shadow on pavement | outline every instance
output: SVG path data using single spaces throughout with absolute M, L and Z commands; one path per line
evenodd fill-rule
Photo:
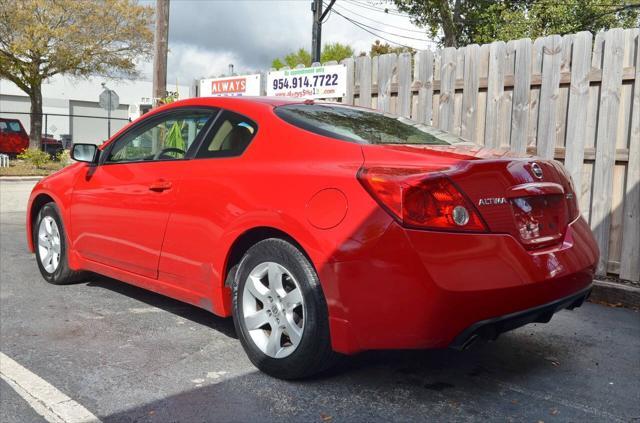
M 237 339 L 232 319 L 219 317 L 210 312 L 150 291 L 112 279 L 98 275 L 92 275 L 89 280 L 85 282 L 88 287 L 97 287 L 109 290 L 129 297 L 184 318 L 200 325 L 206 326 L 232 338 Z

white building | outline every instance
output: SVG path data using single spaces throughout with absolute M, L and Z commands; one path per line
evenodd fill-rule
M 83 142 L 100 143 L 108 138 L 108 125 L 107 112 L 98 103 L 98 97 L 103 90 L 102 83 L 106 83 L 106 87 L 116 92 L 119 97 L 119 107 L 111 112 L 111 135 L 128 123 L 130 117 L 138 117 L 140 105 L 150 105 L 152 95 L 152 82 L 136 80 L 113 80 L 102 77 L 78 78 L 56 75 L 42 85 L 43 103 L 43 132 L 60 139 L 62 135 L 69 135 L 74 142 Z M 30 126 L 30 98 L 14 84 L 8 80 L 0 79 L 0 116 L 6 118 L 18 118 L 29 133 Z M 177 91 L 180 99 L 188 98 L 195 95 L 193 88 L 187 85 L 172 86 L 168 84 L 167 91 Z

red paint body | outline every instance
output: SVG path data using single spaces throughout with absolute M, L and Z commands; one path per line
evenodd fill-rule
M 251 118 L 260 128 L 246 151 L 239 157 L 215 158 L 91 166 L 79 162 L 39 182 L 32 192 L 27 219 L 29 247 L 33 249 L 31 229 L 35 211 L 46 195 L 58 203 L 67 230 L 71 268 L 91 270 L 210 310 L 220 316 L 230 316 L 230 290 L 225 284 L 235 243 L 242 235 L 257 228 L 271 228 L 287 235 L 302 248 L 317 270 L 328 305 L 333 349 L 347 354 L 369 349 L 446 347 L 461 331 L 478 321 L 538 306 L 570 295 L 590 285 L 599 253 L 587 223 L 581 216 L 562 228 L 561 236 L 548 245 L 534 249 L 518 240 L 510 203 L 477 207 L 489 231 L 470 233 L 405 228 L 375 201 L 355 176 L 363 166 L 395 166 L 439 168 L 477 206 L 480 198 L 564 191 L 572 189 L 561 168 L 553 162 L 537 161 L 546 173 L 543 182 L 532 177 L 529 167 L 534 159 L 475 147 L 376 146 L 345 142 L 307 132 L 281 120 L 274 113 L 274 106 L 287 103 L 281 100 L 234 98 L 195 98 L 159 108 L 142 117 L 142 121 L 164 110 L 194 105 L 224 108 Z M 170 183 L 171 188 L 160 192 L 148 190 L 156 182 Z

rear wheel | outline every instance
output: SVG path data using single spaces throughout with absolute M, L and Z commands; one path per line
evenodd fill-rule
M 250 359 L 259 369 L 272 376 L 285 379 L 293 379 L 306 377 L 326 369 L 335 361 L 336 354 L 331 350 L 326 302 L 316 273 L 309 261 L 297 248 L 287 241 L 275 238 L 261 241 L 248 250 L 241 262 L 234 282 L 233 299 L 233 315 L 235 327 L 244 348 Z
M 66 237 L 63 224 L 57 207 L 53 201 L 44 205 L 40 210 L 33 226 L 33 239 L 38 267 L 43 277 L 47 282 L 58 285 L 71 283 L 79 280 L 84 273 L 74 271 L 69 268 L 68 263 Z

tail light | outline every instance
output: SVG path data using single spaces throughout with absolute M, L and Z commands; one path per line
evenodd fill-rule
M 357 176 L 360 182 L 373 198 L 398 221 L 404 226 L 413 228 L 426 229 L 460 231 L 486 231 L 486 227 L 480 216 L 473 205 L 453 183 L 444 174 L 417 169 L 391 168 L 384 167 L 372 168 L 363 168 L 359 171 Z

